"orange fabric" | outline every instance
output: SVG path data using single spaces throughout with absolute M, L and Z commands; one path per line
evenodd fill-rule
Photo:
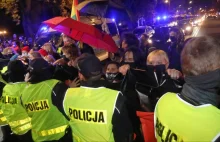
M 143 134 L 145 142 L 157 142 L 155 137 L 154 130 L 154 113 L 152 112 L 143 112 L 137 111 L 136 113 L 139 118 L 140 118 L 142 129 Z

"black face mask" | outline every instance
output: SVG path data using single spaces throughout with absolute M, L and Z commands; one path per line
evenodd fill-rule
M 15 55 L 13 54 L 7 54 L 9 55 L 5 55 L 3 56 L 7 59 L 9 59 L 13 56 Z
M 174 36 L 170 36 L 171 43 L 172 42 L 177 42 L 177 38 Z

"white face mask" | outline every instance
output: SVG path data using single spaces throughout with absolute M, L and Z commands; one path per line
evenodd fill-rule
M 116 77 L 118 74 L 119 73 L 106 73 L 105 75 L 107 80 L 109 81 L 113 81 Z
M 28 53 L 26 52 L 22 52 L 22 56 L 28 56 Z

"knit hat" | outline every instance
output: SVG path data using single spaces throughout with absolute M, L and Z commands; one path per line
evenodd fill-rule
M 42 49 L 41 48 L 38 52 L 44 57 L 48 55 L 48 52 L 46 50 Z
M 29 52 L 30 50 L 28 46 L 23 47 L 21 50 L 24 51 Z

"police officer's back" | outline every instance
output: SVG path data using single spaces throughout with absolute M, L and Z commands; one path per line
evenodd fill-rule
M 126 110 L 124 104 L 124 99 L 121 93 L 117 91 L 105 88 L 104 85 L 106 84 L 102 81 L 100 79 L 102 75 L 102 68 L 101 63 L 95 55 L 83 54 L 77 61 L 77 67 L 79 71 L 79 77 L 81 81 L 81 87 L 68 89 L 64 99 L 64 110 L 66 114 L 70 119 L 70 124 L 73 134 L 74 141 L 118 141 L 122 142 L 128 139 L 132 131 L 131 124 L 128 118 Z
M 219 40 L 211 37 L 206 36 L 204 37 L 199 37 L 190 39 L 183 49 L 181 56 L 181 62 L 183 73 L 185 76 L 185 83 L 182 90 L 180 94 L 172 93 L 168 93 L 162 96 L 158 102 L 155 109 L 155 128 L 156 136 L 158 141 L 219 141 L 220 127 L 220 112 L 218 108 L 219 104 L 219 99 L 220 66 L 219 62 L 220 58 L 220 44 Z
M 58 140 L 71 141 L 71 139 L 68 139 L 68 134 L 71 132 L 66 132 L 68 127 L 68 121 L 62 113 L 58 109 L 56 106 L 62 105 L 62 99 L 58 98 L 64 94 L 67 88 L 64 84 L 59 82 L 58 80 L 50 79 L 52 75 L 49 64 L 42 58 L 38 58 L 31 61 L 29 65 L 28 72 L 26 79 L 28 84 L 22 91 L 22 98 L 21 96 L 22 103 L 28 114 L 31 118 L 32 132 L 32 137 L 34 141 L 47 141 Z M 55 106 L 54 103 L 59 104 Z

